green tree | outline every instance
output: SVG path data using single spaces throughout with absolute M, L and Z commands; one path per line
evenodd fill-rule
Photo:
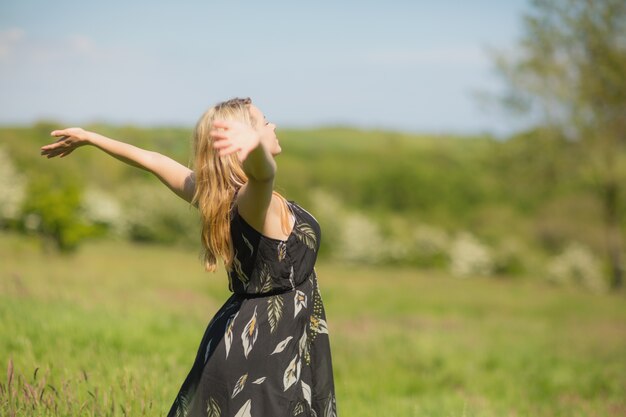
M 626 171 L 623 159 L 626 145 L 626 1 L 620 0 L 533 0 L 530 12 L 524 16 L 524 34 L 514 55 L 497 54 L 496 59 L 497 66 L 509 89 L 502 99 L 506 106 L 526 111 L 535 116 L 540 115 L 542 124 L 549 125 L 577 146 L 579 172 L 593 188 L 602 204 L 606 231 L 606 246 L 611 272 L 611 284 L 614 289 L 622 285 L 624 272 L 623 249 L 623 206 Z

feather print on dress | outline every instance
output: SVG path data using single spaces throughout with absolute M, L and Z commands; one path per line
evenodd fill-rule
M 243 332 L 242 331 L 241 337 L 244 349 L 244 354 L 246 358 L 252 349 L 257 339 L 258 334 L 257 317 L 257 310 L 256 305 L 254 312 L 250 320 L 246 325 Z
M 229 352 L 232 344 L 233 336 L 233 328 L 235 323 L 235 319 L 236 319 L 239 313 L 239 311 L 237 311 L 234 315 L 229 318 L 227 323 L 225 335 L 224 334 L 225 344 L 226 358 L 228 358 Z
M 267 308 L 268 314 L 268 319 L 270 326 L 270 332 L 274 333 L 282 316 L 283 301 L 281 295 L 276 295 L 268 298 L 267 302 L 268 304 Z

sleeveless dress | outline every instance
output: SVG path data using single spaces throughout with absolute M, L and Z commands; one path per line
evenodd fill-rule
M 201 341 L 195 361 L 169 412 L 168 417 L 306 417 L 336 417 L 336 402 L 327 322 L 314 266 L 320 245 L 321 230 L 319 224 L 313 216 L 290 199 L 287 205 L 296 222 L 287 240 L 273 239 L 261 234 L 240 216 L 236 206 L 232 206 L 230 217 L 231 235 L 235 254 L 232 268 L 228 275 L 229 287 L 232 294 L 211 320 Z

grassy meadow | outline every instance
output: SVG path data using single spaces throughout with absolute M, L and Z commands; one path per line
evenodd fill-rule
M 552 287 L 538 280 L 522 277 L 512 280 L 482 277 L 454 278 L 442 271 L 420 271 L 406 267 L 360 266 L 323 262 L 316 267 L 328 318 L 335 375 L 338 412 L 339 417 L 412 416 L 453 417 L 486 416 L 626 416 L 626 314 L 624 292 L 592 293 L 565 287 Z M 7 233 L 0 235 L 0 366 L 8 372 L 0 381 L 0 416 L 160 416 L 166 413 L 191 365 L 206 324 L 229 295 L 225 273 L 206 274 L 195 251 L 187 248 L 132 244 L 124 240 L 89 241 L 72 254 L 63 256 L 42 250 L 38 239 Z
M 563 140 L 531 132 L 501 142 L 488 137 L 428 136 L 333 127 L 280 132 L 282 148 L 276 188 L 314 213 L 323 227 L 323 243 L 317 268 L 330 331 L 339 417 L 626 416 L 626 290 L 606 291 L 605 238 L 600 200 L 578 163 L 577 148 Z M 80 149 L 64 160 L 40 158 L 39 147 L 49 141 L 49 132 L 63 125 L 43 122 L 32 126 L 0 128 L 0 368 L 8 372 L 0 380 L 0 416 L 158 416 L 165 415 L 189 370 L 205 327 L 229 295 L 225 273 L 206 274 L 199 260 L 197 213 L 165 190 L 152 174 L 127 166 L 93 148 Z M 137 128 L 130 126 L 90 126 L 95 131 L 170 156 L 186 165 L 190 158 L 190 130 L 179 128 Z

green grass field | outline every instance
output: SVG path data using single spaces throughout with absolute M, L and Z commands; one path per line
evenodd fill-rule
M 339 417 L 400 416 L 626 416 L 626 296 L 622 294 L 592 294 L 572 289 L 554 288 L 528 278 L 512 280 L 488 278 L 457 279 L 438 272 L 323 264 L 316 267 L 329 324 Z M 67 257 L 43 253 L 34 239 L 0 234 L 0 365 L 9 372 L 0 381 L 0 416 L 160 416 L 165 414 L 192 363 L 206 324 L 229 295 L 225 273 L 205 274 L 195 252 L 188 250 L 103 241 L 87 243 L 74 255 Z

